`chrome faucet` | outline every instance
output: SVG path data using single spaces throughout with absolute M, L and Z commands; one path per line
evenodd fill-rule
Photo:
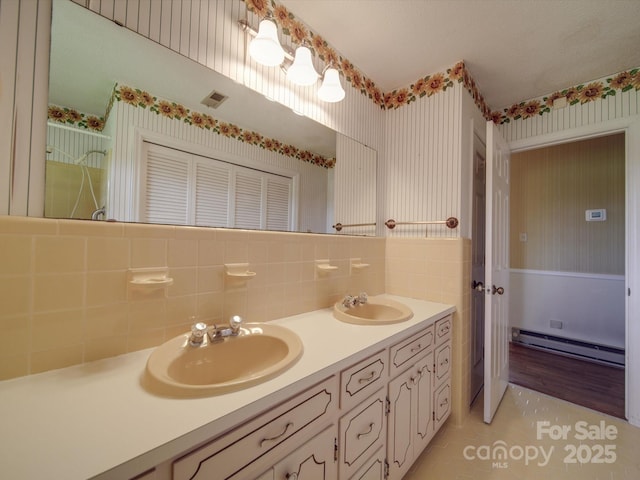
M 362 292 L 357 296 L 346 295 L 342 302 L 342 305 L 347 308 L 353 308 L 357 306 L 366 304 L 368 300 L 368 295 L 364 292 Z
M 219 327 L 215 324 L 208 326 L 203 322 L 198 322 L 191 326 L 191 334 L 189 338 L 189 344 L 194 347 L 198 347 L 204 344 L 205 333 L 209 340 L 209 343 L 218 342 L 227 337 L 235 336 L 239 335 L 243 319 L 236 314 L 229 319 L 229 324 Z
M 209 329 L 207 333 L 210 341 L 212 342 L 221 340 L 226 337 L 235 336 L 239 334 L 241 325 L 243 320 L 239 315 L 235 315 L 230 318 L 228 326 L 218 327 L 215 325 Z

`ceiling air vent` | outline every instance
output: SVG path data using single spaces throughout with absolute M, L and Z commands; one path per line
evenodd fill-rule
M 225 101 L 228 97 L 221 93 L 214 90 L 201 101 L 201 103 L 212 108 L 216 108 Z

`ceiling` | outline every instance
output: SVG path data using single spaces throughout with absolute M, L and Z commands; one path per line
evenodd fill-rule
M 408 86 L 425 75 L 443 71 L 462 59 L 489 106 L 494 110 L 634 67 L 640 66 L 640 0 L 328 0 L 277 0 L 323 38 L 385 92 Z

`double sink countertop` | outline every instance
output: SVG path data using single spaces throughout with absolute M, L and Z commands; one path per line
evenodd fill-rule
M 209 397 L 180 399 L 158 397 L 140 386 L 147 359 L 154 349 L 149 349 L 67 368 L 0 382 L 0 470 L 3 477 L 15 480 L 41 478 L 77 479 L 100 478 L 130 478 L 232 428 L 268 408 L 315 384 L 331 373 L 349 366 L 376 351 L 376 344 L 404 338 L 455 311 L 454 306 L 383 294 L 412 308 L 414 318 L 397 324 L 368 326 L 343 323 L 335 319 L 330 308 L 287 317 L 269 322 L 287 327 L 298 334 L 304 345 L 304 352 L 296 364 L 275 378 L 243 390 Z

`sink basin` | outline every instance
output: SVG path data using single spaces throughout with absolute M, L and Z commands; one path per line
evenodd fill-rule
M 206 341 L 200 346 L 196 347 L 189 345 L 190 334 L 186 333 L 173 338 L 155 349 L 147 361 L 144 384 L 153 392 L 163 395 L 185 397 L 193 397 L 213 395 L 239 390 L 265 381 L 278 375 L 293 365 L 302 356 L 303 348 L 301 340 L 294 332 L 282 326 L 267 324 L 243 324 L 238 336 L 228 337 L 212 343 Z
M 348 323 L 363 325 L 381 325 L 399 323 L 408 320 L 413 317 L 413 313 L 411 309 L 402 303 L 386 298 L 369 297 L 368 301 L 365 305 L 360 305 L 350 308 L 345 307 L 342 302 L 338 302 L 334 305 L 333 312 L 334 317 L 339 320 Z

